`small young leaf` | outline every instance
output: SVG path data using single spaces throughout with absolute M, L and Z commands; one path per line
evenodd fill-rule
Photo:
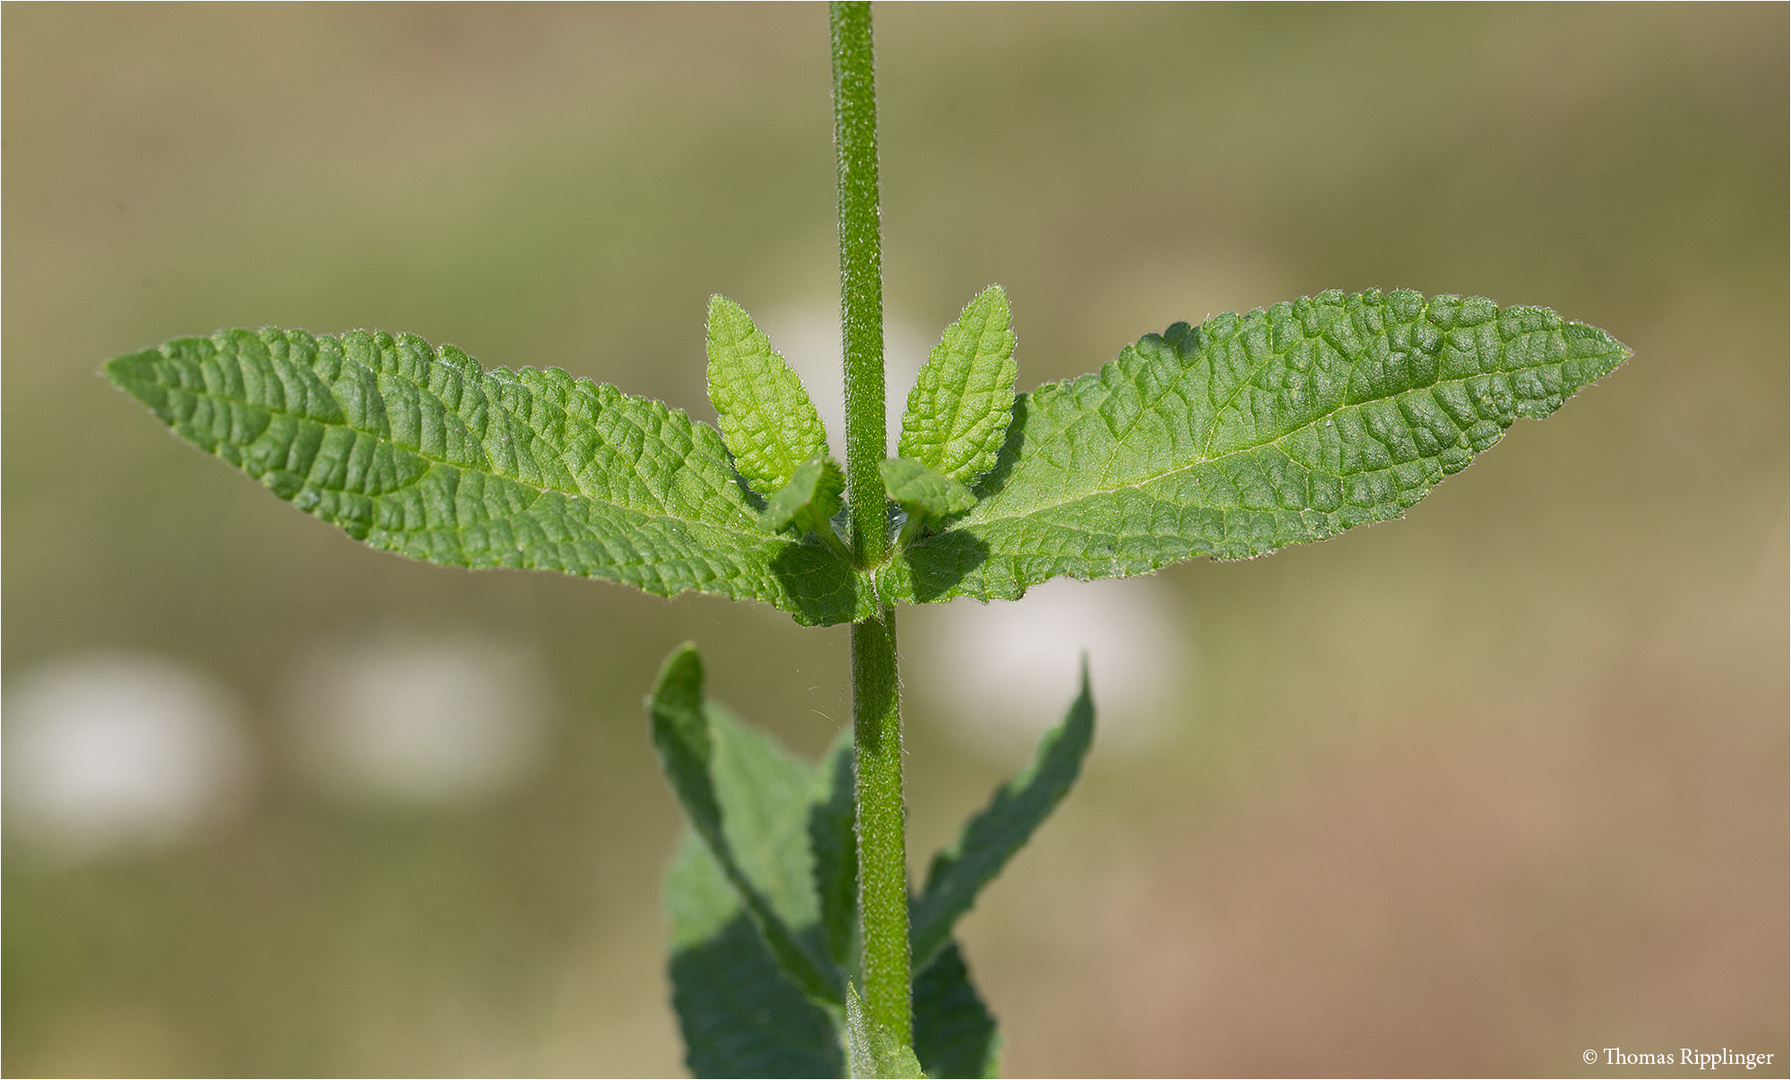
M 769 499 L 786 485 L 804 462 L 827 453 L 824 427 L 808 394 L 799 378 L 739 304 L 720 295 L 711 298 L 708 317 L 708 394 L 718 413 L 720 431 L 737 469 L 755 491 Z
M 976 505 L 976 498 L 963 483 L 939 473 L 911 458 L 897 457 L 883 460 L 879 465 L 879 470 L 889 497 L 905 510 L 911 518 L 926 522 L 935 522 L 970 509 Z
M 948 943 L 954 922 L 972 907 L 978 894 L 1000 871 L 1062 799 L 1077 778 L 1094 732 L 1094 710 L 1084 663 L 1080 691 L 1062 723 L 1042 739 L 1032 763 L 997 792 L 989 804 L 966 823 L 956 843 L 934 855 L 922 894 L 911 906 L 911 939 L 915 966 L 925 965 Z
M 806 765 L 792 758 L 772 740 L 751 732 L 703 698 L 703 669 L 695 647 L 687 644 L 674 651 L 665 663 L 653 693 L 647 700 L 653 738 L 664 772 L 691 823 L 739 895 L 779 967 L 811 1000 L 838 1005 L 841 999 L 840 975 L 827 953 L 813 881 L 807 829 L 811 775 Z
M 276 495 L 376 548 L 448 566 L 547 569 L 625 583 L 665 597 L 692 590 L 770 602 L 805 623 L 847 622 L 876 610 L 848 564 L 831 551 L 768 531 L 740 489 L 716 431 L 676 410 L 555 369 L 486 370 L 453 346 L 433 347 L 416 336 L 354 331 L 335 338 L 272 328 L 181 339 L 107 362 L 105 375 L 150 408 L 180 436 L 258 479 Z
M 1193 329 L 1183 322 L 1142 339 L 1096 373 L 1022 394 L 1001 460 L 980 485 L 990 493 L 951 527 L 919 540 L 878 571 L 877 592 L 884 600 L 1017 599 L 1029 586 L 1059 576 L 1088 579 L 1142 574 L 1197 555 L 1239 560 L 1397 516 L 1496 442 L 1518 417 L 1541 418 L 1622 362 L 1630 350 L 1601 330 L 1532 306 L 1500 309 L 1486 299 L 1371 291 L 1348 296 L 1336 291 L 1239 315 L 1224 313 Z
M 946 477 L 970 486 L 994 465 L 1011 420 L 1017 367 L 1013 358 L 1015 344 L 1008 301 L 1001 287 L 993 284 L 973 299 L 947 329 L 919 373 L 904 414 L 898 454 L 918 461 Z
M 848 983 L 846 989 L 845 1053 L 849 1076 L 853 1078 L 899 1078 L 903 1080 L 924 1080 L 925 1076 L 912 1048 L 904 1044 L 895 1034 L 865 1013 L 854 985 Z
M 674 1006 L 684 1041 L 687 1067 L 695 1077 L 838 1077 L 844 1070 L 838 1034 L 829 1013 L 806 998 L 781 971 L 722 868 L 695 832 L 687 830 L 666 877 L 666 903 L 673 930 L 669 972 Z
M 936 1078 L 982 1078 L 998 1076 L 1000 1043 L 997 1025 L 971 982 L 957 943 L 950 942 L 915 976 L 913 988 L 913 1019 L 916 1056 L 928 1076 Z
M 817 455 L 797 467 L 789 481 L 770 498 L 762 519 L 768 527 L 777 532 L 795 524 L 803 531 L 838 538 L 832 529 L 831 518 L 841 509 L 845 478 L 836 464 L 828 457 Z

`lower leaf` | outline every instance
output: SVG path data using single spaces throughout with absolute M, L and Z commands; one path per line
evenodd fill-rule
M 672 947 L 669 968 L 675 1009 L 686 1050 L 686 1066 L 695 1077 L 839 1077 L 845 1069 L 833 1020 L 784 976 L 727 876 L 698 836 L 688 829 L 666 879 L 666 904 L 672 921 Z
M 816 985 L 848 986 L 857 968 L 857 912 L 851 730 L 844 731 L 817 767 L 789 753 L 774 737 L 749 727 L 703 696 L 700 666 L 691 648 L 674 651 L 649 706 L 667 773 L 692 821 L 666 877 L 665 900 L 672 927 L 669 973 L 689 1070 L 696 1076 L 839 1076 L 846 1070 L 855 1037 L 871 1062 L 851 1075 L 974 1077 L 995 1076 L 999 1046 L 996 1024 L 973 985 L 948 925 L 916 966 L 913 988 L 913 1046 L 890 1045 L 893 1036 L 873 1038 L 862 1016 L 856 1033 L 839 997 L 816 992 Z
M 693 644 L 673 651 L 647 704 L 652 736 L 666 776 L 687 817 L 761 933 L 779 968 L 812 999 L 837 1006 L 841 1002 L 840 976 L 830 959 L 815 897 L 807 829 L 812 770 L 774 740 L 750 730 L 717 705 L 704 701 L 702 664 Z
M 998 1076 L 1000 1041 L 996 1023 L 971 981 L 958 945 L 951 941 L 915 976 L 913 990 L 914 1051 L 928 1076 L 938 1078 L 978 1078 Z
M 981 890 L 991 881 L 1053 811 L 1077 779 L 1094 735 L 1095 716 L 1085 659 L 1078 694 L 1062 722 L 1042 739 L 1032 762 L 994 795 L 989 804 L 967 821 L 956 842 L 934 855 L 923 892 L 911 904 L 911 937 L 915 963 L 924 964 L 949 941 L 954 922 L 971 908 Z

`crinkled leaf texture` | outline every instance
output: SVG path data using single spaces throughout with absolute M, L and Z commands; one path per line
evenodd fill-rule
M 971 484 L 994 465 L 1011 420 L 1017 370 L 1014 358 L 1015 343 L 1008 300 L 999 285 L 991 285 L 971 301 L 946 331 L 919 372 L 904 413 L 898 452 L 961 484 Z
M 846 988 L 856 968 L 856 851 L 853 833 L 851 740 L 844 735 L 819 767 L 809 765 L 703 696 L 702 664 L 688 644 L 669 656 L 647 707 L 663 766 L 691 824 L 666 879 L 666 904 L 672 921 L 671 982 L 689 1067 L 696 1076 L 840 1076 L 846 1071 Z M 991 1076 L 999 1053 L 996 1026 L 973 986 L 956 945 L 949 940 L 930 963 L 917 967 L 914 985 L 915 1054 L 931 1076 Z
M 554 369 L 486 370 L 453 346 L 433 347 L 416 336 L 358 332 L 331 337 L 273 328 L 220 331 L 207 338 L 187 338 L 109 361 L 105 373 L 188 441 L 226 460 L 297 506 L 374 547 L 447 566 L 545 569 L 622 582 L 665 597 L 695 591 L 769 602 L 806 624 L 850 621 L 875 611 L 848 566 L 818 541 L 779 536 L 764 525 L 737 480 L 717 432 L 681 411 Z
M 756 492 L 768 498 L 789 482 L 799 466 L 814 457 L 827 455 L 824 426 L 812 401 L 797 375 L 740 305 L 724 296 L 711 297 L 708 316 L 708 394 L 717 411 L 721 434 L 739 472 Z
M 1607 333 L 1536 307 L 1499 308 L 1486 299 L 1371 291 L 1350 295 L 1334 291 L 1240 315 L 1225 313 L 1196 328 L 1180 323 L 1129 346 L 1098 372 L 1020 395 L 1000 460 L 977 485 L 983 501 L 948 528 L 918 541 L 879 571 L 877 592 L 888 600 L 1017 599 L 1028 586 L 1059 576 L 1087 579 L 1142 574 L 1197 555 L 1239 560 L 1397 516 L 1493 444 L 1518 417 L 1545 417 L 1578 390 L 1614 369 L 1630 352 Z
M 817 455 L 797 467 L 790 479 L 769 501 L 760 519 L 775 532 L 794 525 L 807 532 L 836 536 L 829 520 L 841 509 L 845 478 L 836 464 L 824 455 Z
M 911 516 L 931 523 L 968 510 L 976 504 L 976 496 L 960 482 L 936 471 L 916 460 L 905 457 L 894 457 L 878 463 L 887 496 Z

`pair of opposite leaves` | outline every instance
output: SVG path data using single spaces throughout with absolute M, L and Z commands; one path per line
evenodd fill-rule
M 646 703 L 654 749 L 692 828 L 666 877 L 666 897 L 672 925 L 671 981 L 691 1071 L 696 1076 L 838 1076 L 850 1063 L 852 1075 L 919 1076 L 914 1057 L 934 1076 L 989 1076 L 999 1047 L 996 1025 L 976 990 L 952 934 L 955 925 L 1075 784 L 1094 735 L 1095 717 L 1085 664 L 1079 691 L 1060 724 L 1041 739 L 1033 760 L 965 822 L 956 840 L 933 855 L 921 888 L 909 895 L 913 1038 L 911 1050 L 858 1010 L 851 981 L 859 970 L 857 815 L 851 727 L 846 728 L 818 765 L 811 765 L 706 696 L 703 664 L 694 645 L 686 644 L 670 654 Z M 862 1055 L 886 1060 L 865 1066 Z
M 978 501 L 969 486 L 994 466 L 1012 420 L 1017 371 L 1008 300 L 999 286 L 990 286 L 969 303 L 933 350 L 909 396 L 896 457 L 883 460 L 878 467 L 888 495 L 918 528 L 969 510 Z M 708 394 L 717 411 L 721 435 L 743 480 L 768 503 L 761 519 L 773 530 L 797 529 L 817 535 L 843 557 L 846 552 L 830 521 L 842 506 L 844 476 L 829 454 L 822 422 L 801 381 L 737 302 L 718 296 L 711 298 L 708 317 Z
M 1499 308 L 1487 299 L 1399 292 L 1328 293 L 1145 336 L 1095 373 L 1016 395 L 1005 297 L 992 288 L 973 301 L 930 359 L 910 400 L 898 456 L 881 465 L 891 496 L 934 531 L 907 536 L 898 556 L 873 569 L 854 569 L 828 521 L 839 488 L 819 420 L 798 381 L 735 304 L 717 300 L 711 320 L 711 387 L 726 435 L 668 406 L 553 369 L 485 370 L 460 350 L 407 335 L 354 331 L 335 338 L 276 328 L 219 331 L 112 359 L 105 373 L 187 440 L 237 466 L 281 497 L 375 547 L 448 566 L 543 568 L 623 582 L 664 597 L 695 590 L 771 603 L 808 625 L 864 620 L 894 602 L 1011 599 L 1050 577 L 1099 578 L 1143 574 L 1189 557 L 1246 558 L 1398 515 L 1500 438 L 1517 417 L 1543 417 L 1630 354 L 1607 333 L 1536 307 Z

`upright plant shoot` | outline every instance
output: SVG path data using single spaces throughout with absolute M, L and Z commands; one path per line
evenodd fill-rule
M 485 370 L 459 350 L 400 333 L 223 330 L 112 359 L 104 373 L 188 441 L 236 466 L 280 497 L 374 547 L 449 566 L 545 569 L 625 583 L 665 597 L 695 591 L 769 603 L 804 625 L 851 624 L 852 729 L 818 765 L 809 765 L 705 696 L 701 656 L 688 644 L 669 656 L 646 704 L 655 748 L 691 826 L 667 876 L 673 990 L 691 1070 L 698 1075 L 988 1076 L 996 1069 L 1000 1040 L 952 935 L 955 923 L 1072 786 L 1094 734 L 1089 679 L 1028 767 L 995 794 L 912 890 L 907 873 L 895 608 L 902 603 L 1018 599 L 1040 581 L 1140 575 L 1195 556 L 1242 559 L 1397 516 L 1495 442 L 1518 417 L 1542 418 L 1629 355 L 1612 336 L 1544 309 L 1409 291 L 1331 292 L 1144 336 L 1095 373 L 1017 394 L 1011 310 L 998 285 L 978 293 L 940 337 L 908 398 L 895 457 L 886 452 L 874 65 L 869 4 L 830 5 L 847 425 L 842 469 L 804 386 L 741 306 L 718 295 L 707 312 L 708 387 L 719 425 L 556 369 Z

